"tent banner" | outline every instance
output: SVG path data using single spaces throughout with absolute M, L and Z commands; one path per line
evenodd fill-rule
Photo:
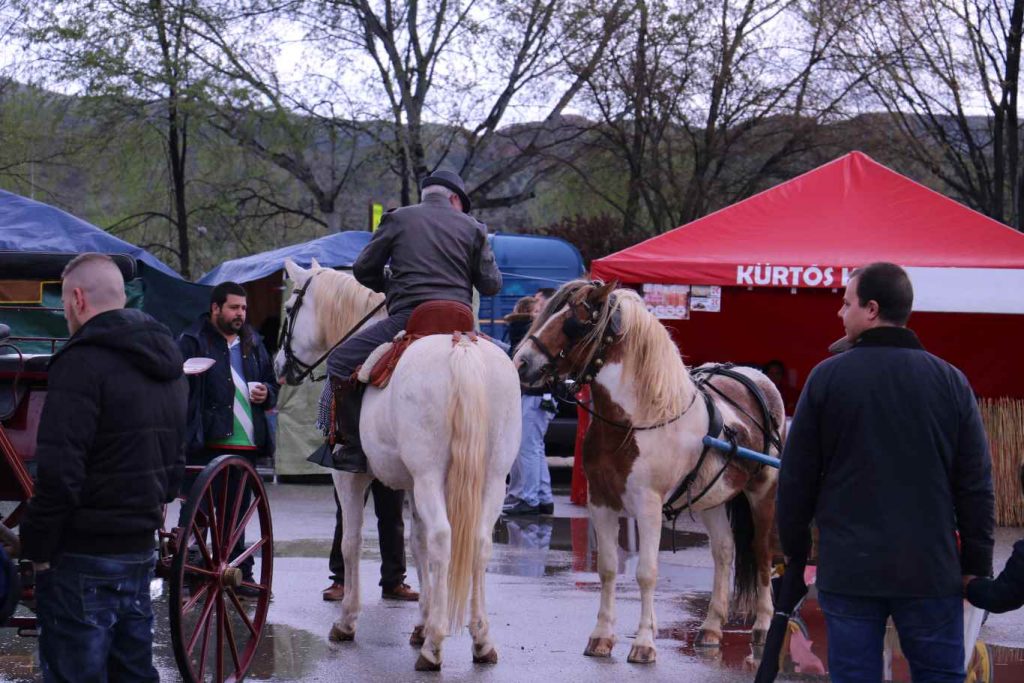
M 824 288 L 846 287 L 854 267 L 788 265 L 750 264 L 750 265 L 736 265 L 736 285 L 779 287 Z
M 659 319 L 666 320 L 689 320 L 689 313 L 690 285 L 649 284 L 643 284 L 642 290 L 644 302 L 648 310 Z

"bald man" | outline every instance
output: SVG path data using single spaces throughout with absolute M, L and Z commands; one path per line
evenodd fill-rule
M 21 558 L 31 560 L 35 569 L 40 656 L 44 681 L 159 680 L 152 663 L 152 614 L 149 589 L 155 562 L 155 532 L 162 522 L 162 505 L 174 500 L 184 472 L 183 436 L 186 423 L 187 391 L 182 357 L 168 329 L 142 311 L 125 309 L 124 279 L 113 260 L 102 254 L 82 254 L 69 263 L 63 272 L 62 301 L 71 339 L 50 359 L 47 395 L 38 432 L 36 487 L 21 525 Z

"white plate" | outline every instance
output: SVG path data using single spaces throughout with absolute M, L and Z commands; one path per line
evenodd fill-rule
M 184 374 L 189 375 L 195 375 L 203 373 L 212 367 L 217 362 L 213 359 L 204 357 L 195 357 L 187 359 L 184 363 Z

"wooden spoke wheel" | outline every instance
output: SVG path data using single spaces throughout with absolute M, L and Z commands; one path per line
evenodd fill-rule
M 240 681 L 250 667 L 265 628 L 271 593 L 273 566 L 273 545 L 270 509 L 264 486 L 253 466 L 245 458 L 225 455 L 215 459 L 201 471 L 183 504 L 182 522 L 170 568 L 170 621 L 174 654 L 183 680 L 190 683 L 205 681 Z

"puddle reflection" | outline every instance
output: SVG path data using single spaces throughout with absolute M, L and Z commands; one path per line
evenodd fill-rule
M 681 652 L 691 658 L 711 666 L 753 672 L 759 664 L 762 648 L 751 644 L 750 631 L 739 624 L 731 624 L 724 630 L 721 646 L 717 648 L 695 647 L 694 641 L 709 600 L 709 593 L 683 596 L 682 605 L 691 618 L 658 631 L 659 638 L 679 641 Z M 783 647 L 779 680 L 827 680 L 827 641 L 824 619 L 814 589 L 800 610 L 800 618 L 792 621 Z M 1015 683 L 1024 680 L 1024 649 L 990 645 L 979 639 L 974 648 L 974 653 L 965 683 Z M 895 630 L 891 623 L 887 629 L 883 658 L 885 681 L 907 683 L 911 681 L 909 666 L 900 649 Z
M 540 517 L 501 517 L 496 525 L 493 536 L 497 548 L 488 571 L 495 573 L 527 577 L 551 576 L 567 572 L 597 572 L 597 547 L 595 534 L 588 517 L 568 518 Z M 622 518 L 620 522 L 618 541 L 618 570 L 620 574 L 634 573 L 638 549 L 638 536 L 635 520 Z M 707 538 L 705 534 L 663 528 L 659 546 L 660 551 L 706 546 Z

